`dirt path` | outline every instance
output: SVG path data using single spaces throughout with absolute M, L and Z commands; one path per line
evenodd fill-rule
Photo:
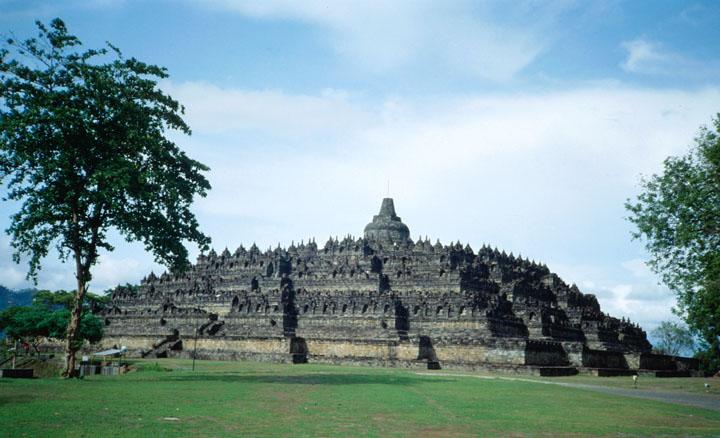
M 636 389 L 631 389 L 584 384 L 561 382 L 545 381 L 521 378 L 494 376 L 487 376 L 464 374 L 438 373 L 417 373 L 415 374 L 426 376 L 463 377 L 470 377 L 484 379 L 493 379 L 528 382 L 542 384 L 556 385 L 605 393 L 607 394 L 653 400 L 670 403 L 686 405 L 720 411 L 720 397 L 711 395 L 694 394 L 672 391 L 663 391 Z

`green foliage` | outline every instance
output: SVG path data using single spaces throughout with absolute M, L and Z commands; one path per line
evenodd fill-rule
M 4 331 L 13 324 L 17 324 L 15 321 L 17 315 L 27 311 L 31 307 L 25 306 L 14 306 L 6 309 L 0 313 L 0 330 Z M 16 334 L 22 330 L 19 327 L 18 330 L 13 333 Z M 24 319 L 24 315 L 19 318 Z
M 4 330 L 8 336 L 14 339 L 30 340 L 40 338 L 65 339 L 71 312 L 66 307 L 57 310 L 42 304 L 35 304 L 31 306 L 18 306 L 9 308 L 0 313 L 0 329 Z M 102 339 L 103 331 L 102 321 L 98 317 L 86 312 L 81 319 L 79 331 L 79 341 L 86 340 L 94 344 Z
M 674 322 L 667 321 L 664 321 L 650 333 L 659 342 L 655 345 L 655 349 L 662 354 L 677 356 L 682 353 L 692 351 L 695 345 L 694 339 L 690 331 L 684 326 Z
M 202 173 L 207 167 L 189 157 L 164 135 L 168 129 L 190 134 L 190 130 L 181 117 L 184 111 L 182 106 L 158 88 L 156 80 L 168 77 L 164 68 L 144 63 L 133 58 L 125 59 L 119 50 L 110 44 L 105 48 L 80 51 L 81 43 L 77 37 L 70 35 L 61 19 L 54 19 L 48 28 L 38 21 L 39 37 L 23 41 L 7 40 L 7 47 L 0 51 L 0 178 L 8 180 L 8 198 L 22 203 L 9 228 L 17 262 L 23 254 L 29 257 L 29 277 L 35 278 L 41 260 L 54 244 L 63 258 L 73 255 L 85 282 L 90 280 L 89 268 L 97 262 L 98 248 L 113 249 L 106 237 L 109 228 L 115 228 L 129 240 L 141 240 L 159 261 L 178 271 L 189 265 L 184 241 L 196 242 L 205 249 L 210 239 L 201 233 L 190 206 L 195 195 L 205 196 L 210 185 Z
M 76 291 L 69 291 L 59 290 L 57 291 L 39 290 L 33 298 L 33 304 L 38 304 L 54 308 L 61 307 L 71 310 L 74 304 L 76 295 Z M 103 309 L 110 299 L 110 295 L 98 295 L 89 292 L 85 294 L 83 302 L 83 310 L 89 311 L 95 313 Z
M 705 345 L 704 349 L 699 351 L 695 354 L 695 358 L 699 359 L 700 364 L 700 368 L 708 373 L 716 373 L 720 368 L 720 358 L 716 352 L 709 345 Z
M 49 307 L 61 307 L 69 309 L 71 308 L 74 302 L 75 295 L 75 291 L 69 291 L 61 290 L 55 291 L 43 290 L 39 290 L 33 298 L 33 304 L 37 304 Z
M 103 333 L 103 324 L 100 318 L 94 315 L 85 312 L 82 317 L 80 325 L 80 339 L 85 340 L 91 343 L 97 343 L 102 339 Z M 69 312 L 68 317 L 69 319 Z
M 139 291 L 139 286 L 130 284 L 129 282 L 124 285 L 119 285 L 114 289 L 109 289 L 104 292 L 108 298 L 113 292 L 117 292 L 125 294 L 137 295 Z
M 105 307 L 110 300 L 110 295 L 99 295 L 92 293 L 88 292 L 85 297 L 85 301 L 88 306 L 88 308 L 92 313 L 96 313 L 105 308 Z
M 63 320 L 62 315 L 43 306 L 25 306 L 9 308 L 0 315 L 0 324 L 9 337 L 16 339 L 24 339 L 40 337 L 48 337 L 61 339 L 64 336 L 67 320 Z M 61 324 L 65 321 L 65 325 Z
M 647 248 L 651 255 L 650 266 L 661 275 L 664 283 L 677 294 L 678 302 L 676 313 L 685 320 L 692 331 L 701 336 L 708 355 L 716 362 L 720 360 L 720 133 L 720 113 L 713 121 L 714 129 L 702 128 L 691 151 L 684 156 L 665 159 L 663 173 L 642 180 L 643 191 L 635 201 L 627 201 L 626 206 L 630 213 L 629 220 L 638 227 L 634 237 L 645 240 Z
M 0 313 L 0 330 L 4 330 L 8 336 L 14 339 L 36 339 L 44 337 L 58 339 L 65 339 L 70 316 L 75 297 L 75 292 L 62 290 L 56 291 L 41 290 L 36 293 L 31 306 L 17 306 L 11 307 Z M 78 348 L 84 339 L 94 344 L 102 339 L 103 331 L 102 321 L 92 314 L 94 308 L 108 301 L 108 297 L 88 293 L 83 304 L 83 314 L 80 321 L 78 341 Z

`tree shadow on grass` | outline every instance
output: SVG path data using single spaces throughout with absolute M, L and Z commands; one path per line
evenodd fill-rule
M 306 374 L 290 375 L 261 374 L 227 373 L 214 373 L 212 374 L 185 374 L 163 375 L 157 380 L 170 381 L 185 381 L 190 382 L 215 381 L 241 383 L 268 383 L 314 385 L 343 385 L 366 384 L 393 385 L 407 386 L 419 383 L 441 383 L 453 380 L 441 379 L 422 379 L 399 375 L 379 375 L 359 373 L 337 374 L 310 373 Z
M 31 402 L 37 399 L 38 397 L 28 394 L 12 394 L 8 395 L 2 394 L 4 395 L 0 395 L 0 407 L 6 405 L 21 403 L 26 403 Z

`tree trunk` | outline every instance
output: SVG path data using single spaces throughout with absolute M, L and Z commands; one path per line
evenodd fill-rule
M 63 377 L 68 378 L 79 377 L 79 370 L 75 370 L 76 364 L 76 353 L 80 345 L 78 341 L 79 333 L 79 328 L 82 315 L 82 311 L 88 275 L 88 270 L 83 266 L 79 251 L 75 252 L 76 267 L 77 289 L 66 334 L 65 353 L 65 369 L 62 374 Z

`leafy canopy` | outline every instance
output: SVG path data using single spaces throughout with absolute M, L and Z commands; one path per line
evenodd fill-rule
M 641 180 L 643 191 L 636 200 L 627 202 L 626 207 L 630 213 L 629 220 L 638 227 L 633 237 L 646 240 L 646 247 L 651 254 L 650 267 L 662 276 L 663 282 L 678 296 L 677 314 L 683 318 L 691 329 L 702 337 L 709 355 L 715 357 L 716 363 L 720 364 L 720 136 L 720 113 L 713 121 L 714 129 L 702 128 L 695 141 L 695 145 L 687 155 L 679 157 L 670 157 L 665 160 L 663 173 Z
M 205 250 L 210 239 L 200 232 L 190 206 L 195 195 L 205 196 L 210 186 L 203 174 L 209 168 L 189 157 L 164 135 L 169 129 L 191 134 L 182 118 L 183 106 L 159 89 L 157 80 L 168 77 L 165 69 L 130 58 L 126 60 L 119 50 L 108 43 L 106 48 L 81 51 L 79 38 L 68 34 L 65 24 L 56 18 L 48 27 L 37 21 L 38 37 L 20 41 L 10 39 L 0 51 L 0 180 L 5 181 L 8 189 L 6 198 L 22 203 L 9 228 L 16 262 L 24 255 L 29 257 L 29 278 L 35 278 L 42 259 L 54 245 L 63 259 L 74 255 L 79 282 L 90 281 L 90 267 L 96 263 L 99 249 L 113 250 L 107 238 L 108 229 L 115 228 L 128 240 L 141 240 L 158 261 L 176 270 L 183 270 L 188 264 L 184 241 L 195 242 Z
M 40 338 L 50 338 L 62 340 L 66 338 L 66 332 L 71 312 L 65 308 L 54 310 L 46 305 L 36 304 L 31 306 L 18 306 L 9 308 L 0 313 L 0 327 L 10 338 L 21 340 L 30 340 Z M 97 317 L 89 313 L 85 313 L 80 322 L 78 341 L 87 340 L 92 343 L 102 340 L 103 330 L 102 321 Z

